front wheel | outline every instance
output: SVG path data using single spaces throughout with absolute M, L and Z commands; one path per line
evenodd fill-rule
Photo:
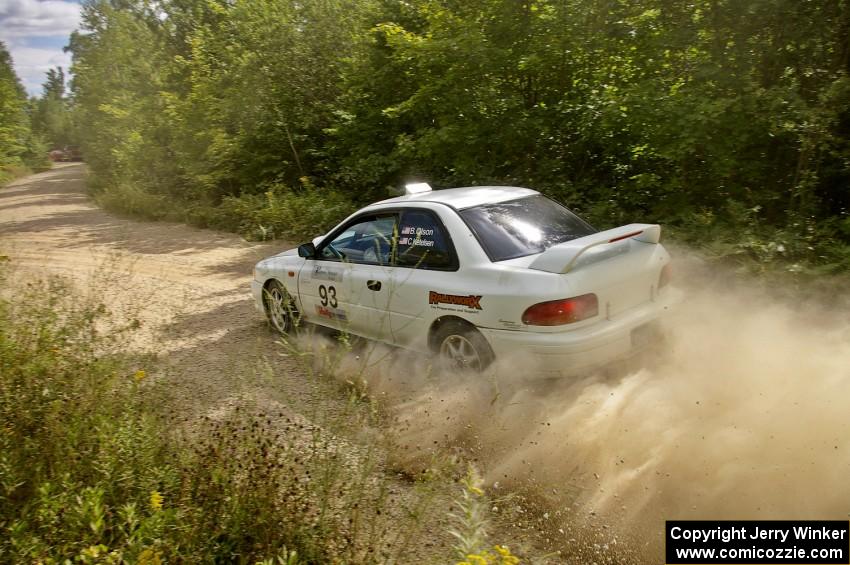
M 475 372 L 481 372 L 491 364 L 494 358 L 492 350 L 486 340 L 477 329 L 469 325 L 457 322 L 447 322 L 438 328 L 434 337 L 434 341 L 441 364 L 447 368 L 457 370 L 467 370 Z
M 265 311 L 269 322 L 276 331 L 281 334 L 289 334 L 295 326 L 295 322 L 297 315 L 297 311 L 293 302 L 289 294 L 280 282 L 273 280 L 264 288 L 263 292 Z

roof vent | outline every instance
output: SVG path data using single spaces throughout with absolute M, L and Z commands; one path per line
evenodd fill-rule
M 416 194 L 424 193 L 432 191 L 432 187 L 427 183 L 411 183 L 405 185 L 405 194 L 409 195 Z

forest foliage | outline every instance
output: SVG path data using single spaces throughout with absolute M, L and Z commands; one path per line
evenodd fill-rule
M 490 184 L 529 185 L 559 199 L 603 228 L 633 221 L 662 222 L 678 239 L 707 248 L 716 254 L 778 263 L 793 271 L 845 271 L 850 264 L 850 6 L 849 0 L 692 0 L 407 0 L 298 0 L 86 0 L 81 30 L 72 36 L 74 110 L 84 151 L 102 201 L 129 211 L 238 230 L 256 237 L 313 235 L 356 206 L 384 197 L 408 180 L 427 180 L 437 187 Z
M 26 94 L 25 90 L 14 70 L 12 59 L 4 43 L 0 40 L 0 184 L 34 169 L 39 169 L 47 166 L 47 148 L 43 139 L 32 129 L 32 105 Z

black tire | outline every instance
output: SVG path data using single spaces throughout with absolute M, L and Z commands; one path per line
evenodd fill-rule
M 265 312 L 270 326 L 277 332 L 283 335 L 290 334 L 296 325 L 298 313 L 294 304 L 289 294 L 280 282 L 276 280 L 272 280 L 264 286 L 263 295 L 263 300 Z
M 494 354 L 487 341 L 481 333 L 471 325 L 456 321 L 447 321 L 440 325 L 435 332 L 432 343 L 441 365 L 450 369 L 480 372 L 486 369 L 494 360 Z

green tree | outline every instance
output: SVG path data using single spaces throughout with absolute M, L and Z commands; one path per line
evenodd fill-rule
M 42 137 L 51 148 L 58 149 L 75 144 L 75 140 L 70 103 L 65 94 L 65 74 L 61 67 L 48 69 L 46 80 L 42 86 L 42 96 L 32 102 L 34 108 L 32 118 L 32 125 L 34 133 Z
M 93 0 L 83 4 L 81 27 L 85 33 L 72 33 L 69 49 L 73 56 L 73 79 L 71 84 L 81 147 L 98 186 L 119 187 L 133 185 L 142 190 L 156 189 L 161 191 L 176 190 L 175 184 L 179 177 L 176 173 L 174 159 L 169 147 L 172 127 L 166 114 L 166 80 L 170 67 L 168 56 L 162 45 L 163 25 L 147 2 L 110 2 L 106 0 Z
M 46 152 L 43 146 L 32 133 L 30 126 L 30 120 L 27 110 L 27 99 L 25 91 L 14 71 L 11 57 L 4 43 L 0 40 L 0 183 L 30 167 L 36 168 L 46 166 Z

